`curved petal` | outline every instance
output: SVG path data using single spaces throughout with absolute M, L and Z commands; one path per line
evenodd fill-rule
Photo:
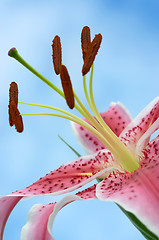
M 27 222 L 22 229 L 21 234 L 21 240 L 44 240 L 53 240 L 53 238 L 50 234 L 47 229 L 48 220 L 50 215 L 54 210 L 55 204 L 57 203 L 52 203 L 50 204 L 37 204 L 33 206 L 30 210 L 27 218 Z
M 33 206 L 30 210 L 28 215 L 27 222 L 22 229 L 21 234 L 21 240 L 50 240 L 54 240 L 54 239 L 52 235 L 52 226 L 55 218 L 58 212 L 65 206 L 70 203 L 74 201 L 93 199 L 97 197 L 94 195 L 95 191 L 96 185 L 95 185 L 81 192 L 80 192 L 75 195 L 69 195 L 65 196 L 62 200 L 56 203 L 44 204 L 37 204 Z M 88 196 L 89 193 L 89 198 Z
M 141 153 L 148 143 L 151 135 L 156 131 L 159 129 L 159 117 L 150 127 L 143 135 L 138 142 L 136 146 L 136 154 L 138 155 L 142 154 Z
M 76 195 L 68 195 L 64 197 L 61 201 L 57 202 L 57 204 L 55 206 L 54 210 L 50 216 L 49 219 L 47 229 L 48 227 L 48 231 L 51 235 L 52 230 L 52 226 L 55 218 L 58 212 L 65 206 L 70 203 L 74 201 L 80 200 L 84 200 L 83 199 Z
M 147 107 L 143 109 L 141 113 L 129 124 L 121 134 L 119 137 L 127 146 L 131 151 L 135 152 L 135 148 L 137 143 L 142 136 L 159 117 L 159 97 L 158 97 L 152 101 Z
M 88 200 L 95 199 L 96 197 L 96 184 L 78 193 L 75 195 L 71 195 L 67 196 L 64 198 L 58 203 L 57 202 L 57 207 L 54 209 L 56 203 L 44 204 L 37 204 L 32 207 L 29 212 L 27 222 L 25 226 L 23 228 L 21 234 L 21 240 L 37 240 L 35 239 L 42 240 L 53 240 L 52 233 L 52 225 L 55 217 L 59 210 L 64 206 L 73 201 L 78 200 Z M 1 218 L 0 223 L 0 240 L 4 239 L 3 238 L 3 233 L 6 222 L 11 212 L 16 205 L 23 197 L 19 196 L 6 196 L 0 198 L 0 214 Z M 49 219 L 50 216 L 50 221 Z
M 100 114 L 106 123 L 118 137 L 120 134 L 126 126 L 130 123 L 131 119 L 130 115 L 123 105 L 120 103 L 112 103 L 108 110 L 105 112 Z M 77 137 L 80 143 L 84 149 L 88 154 L 97 152 L 97 151 L 105 148 L 105 146 L 91 133 L 86 129 L 79 125 L 73 122 L 71 122 L 72 127 L 73 131 Z M 85 118 L 84 120 L 87 122 L 88 122 Z
M 65 197 L 62 200 L 57 203 L 43 204 L 37 204 L 33 206 L 30 210 L 28 215 L 27 222 L 22 229 L 21 234 L 21 240 L 48 240 L 54 240 L 54 239 L 52 235 L 52 226 L 55 218 L 57 214 L 63 207 L 72 202 L 78 200 L 82 200 L 79 196 L 73 195 L 69 195 Z
M 14 196 L 10 197 L 6 196 L 4 197 L 0 197 L 0 217 L 1 215 L 0 220 L 0 240 L 4 239 L 3 238 L 3 234 L 5 226 L 5 225 L 10 214 L 15 206 L 20 200 L 23 197 L 18 196 Z
M 149 230 L 153 232 L 159 237 L 159 180 L 158 182 L 159 174 L 158 176 L 159 170 L 159 154 L 158 156 L 159 148 L 159 138 L 154 139 L 147 147 L 144 152 L 144 159 L 142 160 L 141 167 L 132 174 L 126 174 L 112 175 L 105 179 L 97 185 L 97 197 L 102 200 L 113 201 L 117 202 L 120 205 L 126 210 L 132 212 Z
M 117 165 L 111 154 L 108 150 L 102 150 L 92 155 L 78 158 L 72 162 L 63 165 L 57 169 L 51 172 L 28 187 L 19 191 L 12 193 L 11 195 L 25 196 L 42 195 L 49 194 L 54 195 L 58 195 L 66 193 L 72 191 L 97 178 L 104 174 L 105 174 L 113 170 Z

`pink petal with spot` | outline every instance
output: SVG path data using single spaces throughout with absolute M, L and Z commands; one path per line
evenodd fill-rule
M 123 142 L 127 145 L 129 149 L 135 152 L 135 148 L 137 143 L 142 136 L 159 117 L 159 97 L 158 97 L 155 99 L 144 109 L 142 111 L 126 128 L 121 134 L 119 137 L 122 141 Z
M 54 240 L 53 236 L 52 235 L 52 226 L 55 218 L 57 214 L 63 207 L 72 202 L 78 200 L 82 200 L 81 198 L 75 195 L 69 195 L 65 197 L 60 201 L 56 203 L 48 204 L 37 204 L 32 207 L 29 212 L 26 225 L 22 228 L 21 235 L 21 240 Z
M 97 197 L 101 200 L 113 201 L 116 202 L 128 211 L 132 212 L 149 230 L 153 232 L 159 237 L 159 138 L 157 138 L 150 142 L 144 152 L 144 159 L 142 160 L 141 167 L 132 174 L 124 174 L 114 175 L 112 174 L 107 178 L 97 185 Z
M 26 225 L 22 228 L 21 235 L 21 240 L 53 240 L 53 238 L 50 234 L 47 229 L 48 220 L 50 215 L 53 211 L 56 203 L 51 203 L 53 204 L 37 204 L 32 207 L 29 212 Z
M 94 184 L 94 185 L 82 191 L 77 193 L 76 195 L 77 195 L 83 199 L 86 200 L 96 199 L 97 198 L 96 195 L 96 188 L 97 184 Z
M 6 196 L 4 197 L 0 197 L 0 240 L 4 239 L 3 238 L 3 234 L 5 225 L 8 218 L 10 214 L 15 206 L 20 200 L 23 197 L 17 196 L 10 197 Z
M 122 104 L 118 103 L 112 103 L 107 112 L 101 113 L 101 115 L 106 123 L 112 130 L 118 137 L 120 134 L 130 122 L 131 121 L 131 117 L 129 113 L 127 111 Z M 72 127 L 73 131 L 77 137 L 80 143 L 84 149 L 88 154 L 97 152 L 97 151 L 105 148 L 105 146 L 91 133 L 86 129 L 79 125 L 75 123 L 71 122 Z M 87 122 L 88 122 L 85 118 L 84 120 Z
M 150 127 L 143 135 L 139 140 L 136 146 L 136 151 L 137 155 L 139 155 L 143 152 L 142 151 L 146 146 L 147 145 L 152 134 L 159 129 L 159 117 Z
M 54 195 L 58 195 L 66 193 L 74 190 L 81 187 L 85 184 L 95 179 L 108 172 L 112 171 L 117 165 L 111 154 L 108 150 L 103 150 L 89 156 L 81 157 L 74 161 L 63 165 L 57 169 L 51 172 L 28 187 L 22 190 L 12 193 L 12 195 L 25 196 L 42 195 L 49 194 Z

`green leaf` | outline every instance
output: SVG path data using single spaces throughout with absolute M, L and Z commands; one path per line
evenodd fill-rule
M 130 212 L 126 211 L 126 210 L 116 203 L 116 204 L 123 212 L 130 220 L 133 224 L 142 234 L 146 239 L 151 240 L 155 240 L 159 239 L 156 235 L 149 230 L 147 228 L 135 215 Z
M 58 134 L 58 137 L 71 149 L 78 157 L 82 156 L 71 146 Z

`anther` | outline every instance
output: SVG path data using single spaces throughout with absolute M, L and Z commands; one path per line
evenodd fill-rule
M 81 34 L 81 45 L 83 57 L 84 62 L 85 60 L 86 54 L 88 50 L 89 45 L 91 42 L 90 28 L 88 26 L 84 26 L 86 27 L 83 27 Z
M 71 110 L 72 109 L 73 109 L 75 104 L 73 90 L 72 85 L 69 74 L 68 73 L 67 69 L 65 65 L 61 65 L 60 76 L 63 89 L 65 97 L 67 104 Z
M 9 123 L 11 127 L 12 127 L 14 124 L 16 129 L 19 133 L 23 131 L 24 127 L 23 128 L 23 123 L 22 118 L 19 111 L 17 107 L 18 105 L 18 85 L 14 82 L 13 81 L 10 85 L 9 94 L 9 106 L 8 104 L 9 110 Z
M 85 60 L 83 65 L 82 72 L 83 76 L 88 73 L 93 63 L 98 51 L 99 50 L 102 39 L 102 35 L 101 34 L 97 34 L 97 36 L 96 34 L 93 40 L 89 45 L 88 50 L 86 54 Z
M 24 129 L 23 125 L 22 116 L 21 116 L 19 111 L 14 101 L 11 101 L 9 105 L 9 120 L 10 126 L 11 126 L 15 125 L 15 129 L 16 127 L 17 132 L 21 133 L 23 130 Z
M 60 69 L 62 62 L 62 57 L 61 44 L 60 37 L 57 35 L 56 35 L 53 40 L 52 48 L 53 52 L 53 63 L 55 72 L 57 75 L 60 74 Z
M 17 107 L 16 106 L 15 102 L 12 100 L 13 101 L 9 100 L 9 106 L 8 104 L 9 111 L 8 109 L 9 117 L 9 123 L 11 127 L 15 124 L 15 111 Z
M 14 101 L 17 107 L 18 103 L 18 85 L 14 82 L 13 81 L 10 85 L 9 92 L 9 105 L 11 101 Z
M 23 124 L 22 116 L 21 116 L 19 111 L 17 107 L 16 109 L 15 120 L 15 127 L 18 133 L 19 131 L 19 133 L 23 132 L 24 129 Z

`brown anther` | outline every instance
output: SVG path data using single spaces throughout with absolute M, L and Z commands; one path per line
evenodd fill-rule
M 21 116 L 19 111 L 17 107 L 16 109 L 15 120 L 15 127 L 18 133 L 19 131 L 19 133 L 23 132 L 24 129 L 23 124 L 22 116 Z
M 67 104 L 71 110 L 72 109 L 73 109 L 75 104 L 73 90 L 72 85 L 69 74 L 68 73 L 67 69 L 65 65 L 61 65 L 60 76 L 63 89 L 65 97 Z
M 11 127 L 12 127 L 14 124 L 17 131 L 18 132 L 22 132 L 24 128 L 23 127 L 23 123 L 22 118 L 19 111 L 17 107 L 18 105 L 18 85 L 14 82 L 13 81 L 10 85 L 9 94 L 9 106 L 8 104 L 9 110 L 9 123 Z
M 15 124 L 15 114 L 17 106 L 16 105 L 14 100 L 10 100 L 9 103 L 8 108 L 10 109 L 8 110 L 9 116 L 9 123 L 11 127 Z
M 57 75 L 60 74 L 60 69 L 62 62 L 62 55 L 61 44 L 60 37 L 57 35 L 56 35 L 53 40 L 52 48 L 53 52 L 53 63 L 55 72 Z
M 81 34 L 81 45 L 83 57 L 84 62 L 85 60 L 86 54 L 88 50 L 89 45 L 91 42 L 90 28 L 88 26 L 84 26 L 86 27 L 83 27 Z
M 13 82 L 10 84 L 9 93 L 9 105 L 11 101 L 14 101 L 17 107 L 18 103 L 18 87 L 17 83 Z
M 97 36 L 96 34 L 93 40 L 89 45 L 88 50 L 86 54 L 85 60 L 83 65 L 82 72 L 83 76 L 88 73 L 93 63 L 98 51 L 99 50 L 102 39 L 102 35 L 101 34 L 97 34 Z

